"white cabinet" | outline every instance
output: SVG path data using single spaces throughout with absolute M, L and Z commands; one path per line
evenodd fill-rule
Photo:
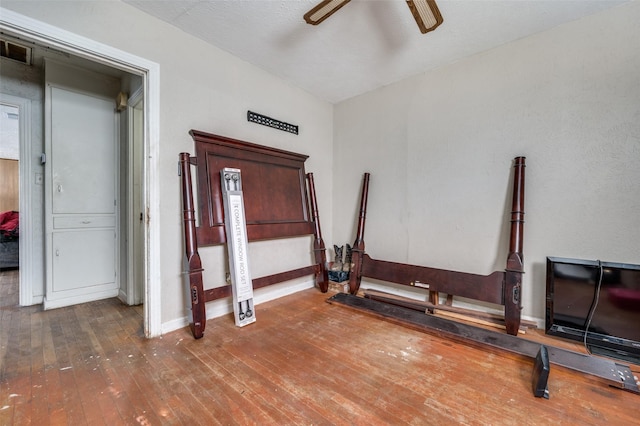
M 45 204 L 47 279 L 44 303 L 45 309 L 69 305 L 118 295 L 118 241 L 119 237 L 118 202 L 118 144 L 117 119 L 113 99 L 103 93 L 108 86 L 103 83 L 101 77 L 54 63 L 47 63 L 46 71 L 45 120 L 45 149 L 48 161 L 45 166 Z

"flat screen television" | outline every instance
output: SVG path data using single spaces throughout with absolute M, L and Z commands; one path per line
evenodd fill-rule
M 592 353 L 623 360 L 640 365 L 640 265 L 553 257 L 547 257 L 545 330 L 547 334 L 584 342 L 586 330 L 586 345 Z

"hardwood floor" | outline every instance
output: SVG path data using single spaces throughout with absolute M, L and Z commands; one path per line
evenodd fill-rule
M 142 336 L 142 309 L 127 307 L 113 299 L 43 312 L 40 306 L 17 308 L 17 271 L 0 272 L 0 425 L 107 425 L 220 424 L 257 425 L 322 424 L 380 425 L 385 424 L 490 424 L 497 425 L 586 424 L 628 425 L 640 422 L 640 396 L 603 385 L 593 378 L 552 366 L 549 382 L 550 400 L 533 398 L 531 384 L 532 361 L 507 354 L 459 344 L 325 302 L 328 296 L 314 289 L 256 306 L 257 323 L 238 329 L 229 315 L 208 322 L 204 338 L 195 341 L 186 328 L 149 340 Z

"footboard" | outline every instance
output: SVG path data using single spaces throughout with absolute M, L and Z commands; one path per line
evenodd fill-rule
M 524 273 L 523 264 L 524 187 L 524 179 L 525 157 L 516 157 L 514 161 L 514 177 L 510 240 L 505 271 L 496 271 L 486 276 L 414 265 L 372 259 L 365 253 L 364 232 L 369 182 L 370 177 L 368 173 L 364 176 L 357 233 L 352 260 L 354 264 L 349 283 L 350 291 L 353 295 L 358 292 L 362 276 L 383 281 L 425 289 L 429 294 L 429 302 L 434 306 L 439 305 L 439 293 L 503 305 L 505 310 L 505 325 L 508 334 L 516 335 L 520 325 L 522 273 Z
M 304 164 L 307 156 L 198 131 L 192 129 L 190 133 L 195 142 L 196 157 L 192 157 L 187 153 L 180 153 L 179 160 L 182 192 L 185 256 L 185 261 L 189 282 L 189 295 L 191 307 L 190 328 L 195 338 L 202 338 L 206 323 L 206 302 L 230 296 L 232 287 L 226 285 L 205 289 L 202 264 L 198 248 L 226 243 L 220 170 L 226 167 L 240 169 L 242 173 L 244 198 L 248 241 L 307 235 L 314 235 L 313 249 L 315 264 L 251 280 L 254 289 L 313 274 L 317 285 L 323 293 L 328 289 L 325 248 L 321 233 L 313 177 L 311 173 L 305 175 Z M 196 213 L 192 185 L 191 165 L 197 168 L 198 210 L 199 226 L 196 225 Z

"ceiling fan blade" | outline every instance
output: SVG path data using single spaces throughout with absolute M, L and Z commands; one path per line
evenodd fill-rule
M 443 18 L 434 0 L 406 0 L 407 3 L 422 34 L 435 30 L 439 25 L 443 23 Z
M 317 5 L 304 15 L 304 19 L 308 24 L 317 25 L 323 21 L 349 2 L 351 0 L 323 0 Z

